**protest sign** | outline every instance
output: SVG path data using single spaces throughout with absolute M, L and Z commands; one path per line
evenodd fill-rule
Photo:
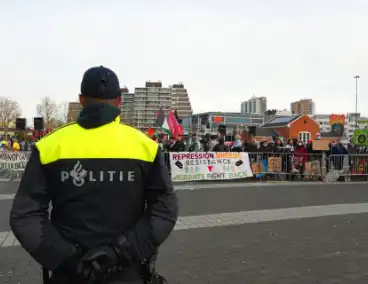
M 356 129 L 354 132 L 353 141 L 355 145 L 366 146 L 368 146 L 368 129 Z
M 252 164 L 251 162 L 251 167 L 253 175 L 256 175 L 264 172 L 263 164 L 260 162 L 253 162 Z
M 0 169 L 5 170 L 16 170 L 25 169 L 27 163 L 31 152 L 17 152 L 3 151 L 1 152 L 0 153 Z
M 329 145 L 330 141 L 328 140 L 313 140 L 312 143 L 312 149 L 315 150 L 325 151 L 329 150 Z
M 172 180 L 177 182 L 184 181 L 213 180 L 236 179 L 252 177 L 253 175 L 250 165 L 248 153 L 240 152 L 183 152 L 178 153 L 172 152 L 170 155 L 171 170 Z
M 321 167 L 320 162 L 319 160 L 315 160 L 310 162 L 305 163 L 305 169 L 304 174 L 307 175 L 321 175 Z
M 282 158 L 280 157 L 268 157 L 268 172 L 277 173 L 282 171 Z

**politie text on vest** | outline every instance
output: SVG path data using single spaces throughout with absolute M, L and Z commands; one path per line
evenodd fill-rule
M 135 171 L 116 171 L 112 170 L 104 171 L 88 171 L 83 168 L 82 164 L 78 161 L 71 171 L 61 171 L 61 182 L 65 182 L 70 178 L 72 178 L 72 181 L 75 186 L 79 187 L 83 186 L 86 182 L 88 176 L 88 182 L 112 182 L 116 181 L 125 182 L 123 181 L 134 182 L 135 180 Z M 107 177 L 105 176 L 107 172 Z

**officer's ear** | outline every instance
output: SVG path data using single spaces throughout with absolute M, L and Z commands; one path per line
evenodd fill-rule
M 85 104 L 86 105 L 84 96 L 81 94 L 79 94 L 79 101 L 83 108 L 84 106 L 85 108 Z
M 120 107 L 122 103 L 122 96 L 120 96 L 117 98 L 117 102 L 116 107 L 120 108 Z

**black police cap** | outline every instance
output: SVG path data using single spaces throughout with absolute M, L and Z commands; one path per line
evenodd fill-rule
M 112 99 L 121 96 L 120 87 L 119 81 L 117 75 L 111 70 L 102 66 L 94 67 L 87 70 L 84 74 L 81 85 L 81 95 L 88 97 L 100 98 L 105 99 Z

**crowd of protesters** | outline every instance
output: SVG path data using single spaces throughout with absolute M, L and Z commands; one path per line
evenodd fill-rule
M 0 151 L 11 151 L 15 152 L 22 151 L 30 151 L 32 146 L 34 142 L 21 139 L 18 138 L 14 136 L 6 135 L 8 136 L 1 136 L 0 139 Z
M 306 142 L 296 139 L 289 139 L 285 140 L 274 136 L 272 141 L 255 141 L 250 142 L 242 140 L 240 135 L 236 135 L 233 141 L 225 141 L 223 136 L 219 134 L 213 135 L 207 135 L 200 137 L 194 133 L 185 139 L 183 136 L 177 139 L 169 138 L 166 134 L 154 135 L 153 139 L 159 143 L 164 152 L 206 152 L 210 151 L 215 152 L 248 152 L 251 163 L 267 157 L 282 157 L 282 171 L 287 173 L 296 172 L 302 176 L 304 172 L 306 163 L 316 161 L 320 161 L 320 168 L 324 167 L 327 172 L 332 168 L 340 171 L 343 167 L 345 155 L 350 154 L 358 154 L 367 153 L 367 149 L 355 146 L 351 143 L 344 145 L 340 142 L 332 141 L 329 145 L 329 149 L 324 151 L 313 149 L 313 144 L 312 139 Z M 320 135 L 317 135 L 316 139 L 321 139 Z M 349 164 L 352 164 L 350 157 Z

